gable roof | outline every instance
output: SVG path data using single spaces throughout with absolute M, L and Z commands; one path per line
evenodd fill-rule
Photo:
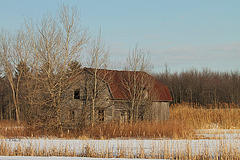
M 144 85 L 148 85 L 148 83 L 151 83 L 151 92 L 150 96 L 152 97 L 152 101 L 172 101 L 172 98 L 169 90 L 167 86 L 162 83 L 154 78 L 154 77 L 150 75 L 145 72 L 139 71 L 133 72 L 135 71 L 121 71 L 115 70 L 97 69 L 97 77 L 106 82 L 108 85 L 113 98 L 114 99 L 119 100 L 123 100 L 128 99 L 129 91 L 128 93 L 127 88 L 124 84 L 125 82 L 130 83 L 132 82 L 127 82 L 127 80 L 131 80 L 131 77 L 136 76 L 136 81 L 141 81 L 144 83 L 139 83 L 139 85 L 143 84 Z M 83 69 L 93 74 L 94 74 L 96 69 L 92 68 L 85 68 Z M 123 79 L 125 79 L 124 83 Z

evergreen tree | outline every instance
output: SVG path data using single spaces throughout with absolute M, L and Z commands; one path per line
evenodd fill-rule
M 67 73 L 67 77 L 69 77 L 73 76 L 77 73 L 80 72 L 82 65 L 76 60 L 73 61 L 72 60 L 68 66 Z

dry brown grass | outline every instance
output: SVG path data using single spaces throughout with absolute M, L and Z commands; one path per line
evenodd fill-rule
M 226 105 L 221 105 L 217 108 L 200 106 L 195 106 L 188 104 L 178 104 L 170 106 L 170 119 L 166 121 L 160 122 L 151 122 L 145 121 L 137 122 L 132 124 L 126 123 L 109 122 L 96 125 L 94 127 L 88 126 L 84 128 L 77 128 L 70 130 L 66 129 L 62 135 L 55 131 L 50 131 L 46 128 L 33 128 L 24 124 L 18 125 L 13 121 L 0 121 L 0 138 L 6 138 L 29 137 L 52 137 L 71 138 L 86 139 L 90 138 L 97 139 L 122 138 L 160 138 L 183 139 L 191 139 L 196 138 L 195 131 L 198 129 L 210 129 L 214 128 L 221 129 L 240 129 L 240 110 L 238 106 L 232 105 L 226 107 Z
M 170 119 L 166 121 L 160 122 L 149 122 L 145 121 L 137 122 L 133 124 L 123 123 L 121 124 L 112 122 L 98 125 L 93 128 L 91 127 L 86 127 L 83 131 L 82 129 L 82 134 L 87 136 L 91 138 L 102 138 L 106 139 L 119 137 L 124 138 L 161 138 L 184 139 L 188 139 L 197 138 L 196 133 L 195 135 L 197 129 L 240 129 L 240 110 L 239 106 L 232 104 L 233 105 L 220 104 L 216 108 L 212 106 L 208 107 L 202 106 L 195 106 L 188 104 L 178 104 L 170 106 Z
M 240 129 L 240 118 L 239 120 L 240 114 L 240 110 L 239 106 L 234 105 L 234 104 L 227 106 L 223 104 L 219 106 L 216 108 L 212 107 L 208 108 L 204 106 L 193 106 L 189 104 L 179 104 L 171 106 L 170 111 L 170 115 L 171 119 L 175 119 L 179 121 L 184 121 L 190 129 Z
M 0 123 L 0 139 L 7 138 L 12 138 L 20 136 L 27 136 L 26 131 L 27 133 L 26 127 L 26 126 L 27 125 L 23 124 L 18 125 L 15 121 L 1 120 Z
M 87 127 L 83 130 L 83 135 L 87 135 L 91 138 L 101 139 L 118 138 L 140 138 L 138 139 L 147 138 L 173 138 L 175 139 L 180 138 L 184 138 L 188 137 L 193 136 L 192 133 L 193 133 L 190 129 L 186 127 L 185 123 L 181 121 L 169 120 L 168 121 L 162 122 L 150 122 L 146 121 L 138 122 L 132 124 L 126 123 L 120 123 L 112 122 L 98 125 L 93 128 L 91 126 Z

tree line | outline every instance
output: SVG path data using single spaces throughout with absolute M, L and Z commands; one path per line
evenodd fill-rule
M 204 69 L 201 71 L 194 69 L 188 71 L 184 71 L 179 73 L 170 73 L 167 68 L 165 65 L 166 71 L 154 75 L 156 78 L 166 84 L 169 88 L 173 98 L 173 103 L 180 103 L 185 102 L 193 104 L 197 104 L 206 105 L 210 104 L 213 106 L 218 106 L 222 103 L 230 104 L 230 103 L 234 104 L 238 104 L 240 101 L 240 74 L 238 71 L 226 72 L 220 72 L 212 71 L 209 69 Z

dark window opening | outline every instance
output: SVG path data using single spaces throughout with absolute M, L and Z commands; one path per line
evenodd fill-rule
M 80 99 L 80 90 L 78 89 L 76 90 L 74 90 L 74 99 Z
M 104 109 L 99 109 L 98 113 L 98 117 L 99 121 L 104 121 Z
M 129 109 L 127 115 L 128 113 L 128 121 L 132 120 L 131 119 L 131 111 Z

